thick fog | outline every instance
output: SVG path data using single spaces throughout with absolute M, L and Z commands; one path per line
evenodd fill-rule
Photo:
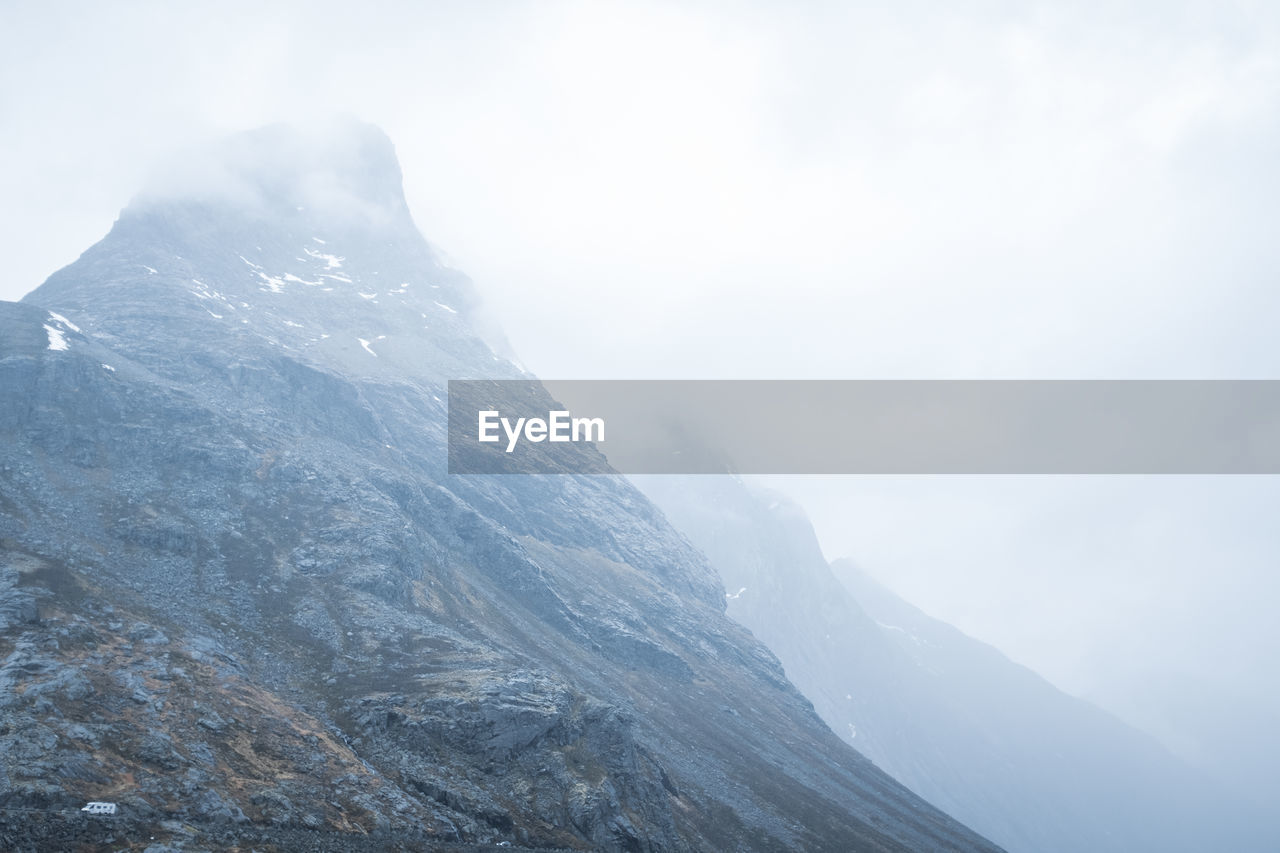
M 6 237 L 0 298 L 18 299 L 104 234 L 118 211 L 174 152 L 234 129 L 348 112 L 383 127 L 397 145 L 412 213 L 428 239 L 474 279 L 526 367 L 545 378 L 1278 378 L 1280 202 L 1280 9 L 1265 3 L 928 4 L 516 3 L 498 4 L 230 4 L 196 14 L 183 4 L 25 4 L 9 7 L 0 40 L 0 229 Z M 1270 722 L 1280 710 L 1273 660 L 1280 649 L 1274 478 L 872 478 L 775 480 L 809 509 L 827 557 L 848 556 L 912 602 L 1154 733 L 1182 754 L 1226 774 L 1262 774 L 1280 755 Z

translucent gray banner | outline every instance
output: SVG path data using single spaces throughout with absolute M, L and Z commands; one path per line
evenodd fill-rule
M 449 472 L 456 474 L 612 474 L 1280 474 L 1280 380 L 1210 381 L 856 381 L 468 380 L 449 382 Z

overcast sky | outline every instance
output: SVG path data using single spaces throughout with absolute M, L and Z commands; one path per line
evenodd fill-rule
M 17 299 L 101 237 L 158 158 L 208 136 L 280 120 L 350 113 L 383 126 L 398 146 L 411 207 L 426 236 L 474 279 L 526 366 L 544 377 L 933 378 L 1280 378 L 1277 209 L 1280 205 L 1280 6 L 1267 3 L 709 3 L 221 4 L 155 4 L 7 3 L 0 42 L 0 217 L 5 269 L 0 298 Z M 1271 681 L 1266 657 L 1280 644 L 1267 612 L 1277 597 L 1273 480 L 862 479 L 784 483 L 811 510 L 829 556 L 850 555 L 911 599 L 1081 693 L 1095 693 L 1118 709 L 1152 672 L 1205 684 L 1231 669 L 1233 689 Z

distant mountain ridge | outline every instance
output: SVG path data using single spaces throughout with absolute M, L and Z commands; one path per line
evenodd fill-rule
M 473 849 L 467 844 L 616 851 L 770 850 L 991 851 L 997 847 L 904 789 L 829 732 L 764 647 L 724 614 L 724 594 L 713 568 L 622 477 L 451 477 L 445 472 L 445 379 L 525 375 L 475 334 L 471 283 L 441 262 L 409 218 L 392 145 L 376 128 L 341 122 L 320 135 L 280 126 L 244 134 L 180 167 L 129 205 L 104 239 L 18 304 L 0 303 L 0 799 L 0 848 L 24 851 L 126 843 L 184 849 Z M 112 824 L 88 823 L 74 809 L 92 798 L 121 804 Z
M 1277 832 L 1266 817 L 1173 756 L 1151 738 L 1084 701 L 1070 697 L 994 649 L 925 614 L 886 590 L 848 560 L 827 565 L 804 511 L 777 494 L 758 491 L 733 478 L 650 477 L 636 481 L 683 533 L 712 559 L 728 591 L 728 611 L 778 655 L 788 675 L 837 734 L 921 796 L 1012 851 L 1273 850 Z

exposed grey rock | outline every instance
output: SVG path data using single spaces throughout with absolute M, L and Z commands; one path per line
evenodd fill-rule
M 467 279 L 440 262 L 409 219 L 390 142 L 361 125 L 325 144 L 279 127 L 237 138 L 224 155 L 236 192 L 147 193 L 124 211 L 108 236 L 19 304 L 0 303 L 0 545 L 11 558 L 39 562 L 13 589 L 47 589 L 38 624 L 14 622 L 0 634 L 0 699 L 39 727 L 56 718 L 109 727 L 97 744 L 64 738 L 106 782 L 38 776 L 6 755 L 2 763 L 15 788 L 72 801 L 110 795 L 130 806 L 130 821 L 206 820 L 206 835 L 230 812 L 223 846 L 263 839 L 297 849 L 374 849 L 386 837 L 401 848 L 457 842 L 608 850 L 990 850 L 994 847 L 895 783 L 828 732 L 767 651 L 724 614 L 723 591 L 710 565 L 622 477 L 452 477 L 445 470 L 445 380 L 453 376 L 521 376 L 472 330 L 476 299 Z M 34 705 L 24 691 L 73 665 L 90 681 L 90 697 L 49 687 Z M 12 744 L 52 761 L 43 731 L 32 728 Z M 64 334 L 66 349 L 48 349 L 50 322 Z

